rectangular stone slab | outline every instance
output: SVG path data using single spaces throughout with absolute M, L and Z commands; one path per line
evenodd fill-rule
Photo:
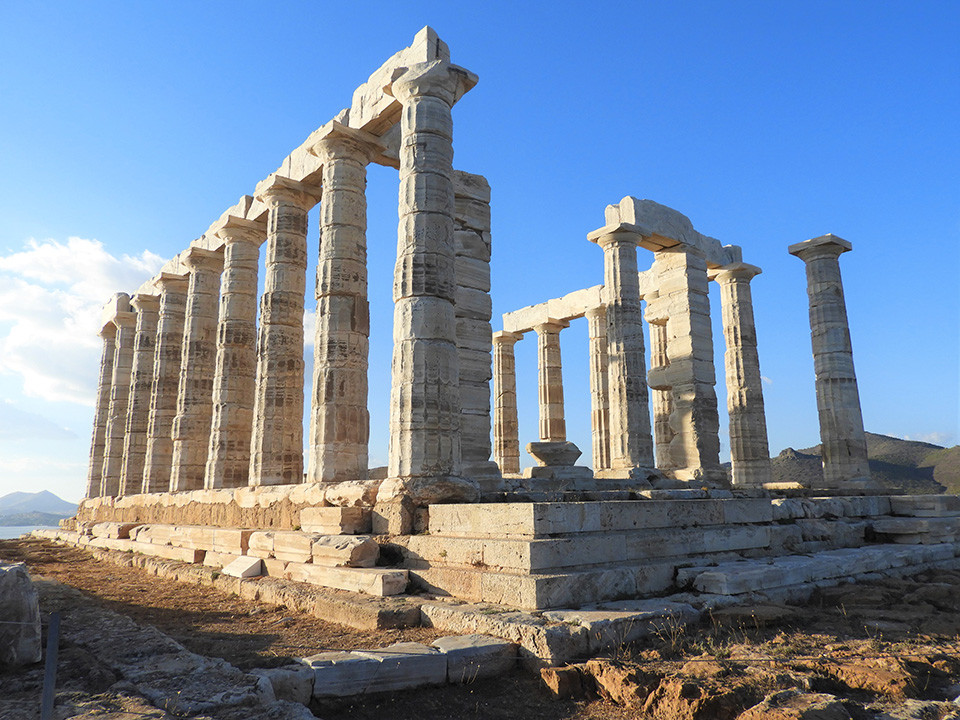
M 369 568 L 334 568 L 305 563 L 289 562 L 286 569 L 286 579 L 332 588 L 346 590 L 380 596 L 398 595 L 404 592 L 407 584 L 407 570 Z
M 371 532 L 371 516 L 369 508 L 353 507 L 312 507 L 301 510 L 300 515 L 300 522 L 301 530 L 326 535 L 340 535 L 365 534 Z
M 223 574 L 231 576 L 241 578 L 257 577 L 263 574 L 262 569 L 262 562 L 260 558 L 246 557 L 240 557 L 223 568 Z
M 419 687 L 427 685 L 440 685 L 446 683 L 447 671 L 447 657 L 437 649 L 414 642 L 396 643 L 380 650 L 368 650 L 354 651 L 355 655 L 376 660 L 381 664 L 376 680 L 376 691 L 392 691 Z
M 440 638 L 433 642 L 433 646 L 446 656 L 446 672 L 447 682 L 454 684 L 467 684 L 479 679 L 497 676 L 511 671 L 515 666 L 517 658 L 517 646 L 513 643 L 492 636 L 474 634 L 461 636 L 451 636 Z

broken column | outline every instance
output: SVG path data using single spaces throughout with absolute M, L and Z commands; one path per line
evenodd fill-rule
M 105 325 L 100 333 L 103 343 L 98 384 L 97 401 L 95 408 L 87 482 L 85 497 L 90 498 L 100 496 L 104 453 L 106 441 L 106 429 L 109 413 L 113 366 L 116 348 L 116 325 L 111 322 Z
M 257 362 L 256 347 L 257 278 L 259 262 L 259 249 L 266 236 L 263 224 L 231 216 L 217 234 L 223 241 L 223 264 L 212 397 L 212 418 L 204 482 L 205 488 L 229 488 L 242 487 L 248 484 Z
M 493 454 L 502 474 L 520 474 L 519 443 L 519 431 L 516 386 L 516 370 L 514 348 L 516 342 L 522 338 L 522 334 L 503 331 L 493 332 L 494 390 Z
M 852 249 L 851 243 L 834 235 L 828 234 L 789 246 L 789 252 L 805 261 L 812 346 L 814 358 L 817 402 L 820 426 L 824 489 L 840 489 L 870 485 L 870 476 L 866 443 L 839 263 L 839 255 Z
M 123 295 L 117 298 L 115 315 L 112 320 L 117 329 L 115 352 L 112 373 L 109 411 L 105 432 L 105 444 L 100 496 L 115 496 L 119 494 L 123 457 L 123 450 L 128 403 L 136 333 L 136 313 L 130 310 L 129 296 Z
M 173 420 L 176 415 L 187 292 L 190 281 L 185 276 L 162 272 L 154 284 L 160 293 L 159 315 L 155 347 L 154 370 L 143 474 L 142 493 L 166 492 L 170 490 L 171 467 L 173 450 L 172 430 Z
M 606 307 L 601 305 L 590 309 L 584 313 L 588 321 L 591 409 L 592 463 L 595 472 L 610 469 L 610 425 L 608 379 L 608 348 Z
M 366 165 L 383 149 L 377 138 L 333 121 L 321 130 L 322 137 L 310 151 L 323 162 L 323 194 L 320 211 L 320 245 L 316 284 L 317 311 L 314 350 L 313 394 L 309 443 L 308 481 L 327 482 L 366 480 L 368 467 L 369 415 L 367 408 L 369 327 L 369 305 L 367 297 L 366 190 Z
M 750 282 L 752 278 L 761 272 L 759 267 L 737 262 L 714 271 L 710 274 L 720 287 L 723 330 L 726 344 L 725 363 L 731 461 L 731 479 L 734 487 L 759 487 L 771 481 L 771 474 L 764 405 Z
M 182 257 L 184 265 L 190 272 L 190 277 L 185 316 L 176 416 L 173 420 L 171 434 L 173 442 L 170 483 L 170 492 L 195 490 L 203 488 L 212 417 L 213 380 L 215 371 L 218 304 L 223 257 L 223 253 L 192 247 Z
M 298 484 L 303 482 L 304 327 L 303 320 L 305 291 L 307 212 L 321 198 L 319 188 L 274 175 L 258 187 L 258 198 L 268 206 L 266 274 L 261 306 L 253 438 L 251 446 L 250 485 Z
M 119 495 L 139 494 L 142 489 L 144 462 L 145 458 L 154 372 L 156 334 L 160 302 L 159 296 L 151 294 L 136 294 L 130 302 L 137 314 L 135 345 L 128 402 Z

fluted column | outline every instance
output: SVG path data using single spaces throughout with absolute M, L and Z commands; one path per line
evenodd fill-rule
M 274 175 L 268 182 L 258 189 L 258 196 L 269 208 L 267 232 L 266 274 L 261 306 L 253 437 L 251 447 L 250 485 L 298 484 L 303 482 L 304 329 L 303 320 L 305 291 L 307 212 L 319 200 L 320 189 Z
M 493 440 L 494 458 L 502 473 L 520 474 L 520 454 L 516 386 L 516 372 L 514 348 L 516 342 L 522 338 L 522 334 L 500 331 L 493 333 L 494 424 L 493 431 Z
M 170 492 L 194 490 L 203 488 L 212 415 L 212 397 L 215 366 L 218 305 L 223 254 L 194 247 L 189 249 L 183 258 L 183 264 L 191 271 L 185 317 L 177 410 L 172 426 L 173 449 L 170 482 Z
M 670 425 L 670 417 L 673 410 L 672 391 L 667 379 L 669 364 L 667 348 L 667 317 L 661 312 L 658 301 L 659 294 L 656 290 L 646 295 L 647 307 L 645 318 L 650 329 L 651 354 L 650 359 L 650 368 L 648 384 L 651 390 L 653 417 L 653 430 L 656 467 L 662 470 L 672 470 L 675 466 L 672 461 L 669 449 L 674 433 Z
M 117 328 L 114 361 L 112 370 L 111 391 L 108 417 L 105 432 L 105 444 L 102 477 L 100 491 L 100 496 L 115 496 L 119 495 L 122 467 L 126 420 L 136 333 L 136 313 L 130 311 L 116 312 L 113 321 Z
M 394 278 L 394 343 L 392 375 L 389 475 L 394 478 L 437 478 L 461 475 L 459 373 L 454 301 L 456 289 L 454 227 L 454 191 L 452 179 L 452 106 L 458 96 L 476 82 L 467 72 L 443 61 L 415 64 L 393 82 L 391 92 L 402 105 L 401 118 L 398 254 Z
M 98 387 L 93 426 L 86 492 L 85 497 L 89 498 L 100 496 L 103 468 L 103 462 L 106 440 L 106 429 L 109 415 L 112 378 L 116 343 L 116 326 L 112 322 L 105 325 L 100 334 L 103 341 Z
M 592 462 L 595 471 L 610 469 L 610 424 L 608 374 L 608 348 L 606 307 L 601 305 L 587 310 L 585 314 L 588 321 L 591 410 Z
M 212 396 L 212 419 L 204 482 L 206 488 L 225 488 L 242 487 L 248 484 L 257 362 L 256 349 L 257 278 L 260 246 L 267 236 L 263 224 L 231 216 L 217 234 L 224 242 L 224 256 L 218 319 L 216 355 Z
M 538 375 L 539 425 L 540 441 L 545 442 L 562 442 L 566 440 L 560 337 L 560 331 L 570 325 L 565 321 L 554 320 L 535 326 L 538 342 Z
M 725 366 L 730 443 L 732 484 L 736 487 L 759 487 L 771 481 L 771 475 L 766 423 L 750 282 L 752 278 L 761 272 L 759 268 L 742 262 L 718 269 L 712 275 L 720 288 L 723 329 L 726 347 Z
M 622 230 L 587 236 L 602 248 L 604 253 L 604 298 L 607 321 L 609 407 L 610 429 L 610 468 L 615 471 L 629 471 L 635 468 L 652 468 L 654 463 L 650 423 L 645 354 L 637 261 L 637 245 L 642 237 L 634 232 Z
M 156 294 L 136 294 L 130 302 L 137 315 L 135 345 L 128 402 L 119 495 L 128 495 L 140 493 L 142 489 L 144 461 L 146 453 L 147 437 L 154 372 L 155 348 L 160 300 Z
M 154 284 L 160 292 L 160 302 L 154 361 L 154 372 L 143 474 L 142 493 L 168 492 L 170 488 L 171 467 L 173 450 L 172 430 L 173 420 L 176 415 L 187 293 L 189 281 L 185 276 L 162 272 Z
M 812 346 L 815 366 L 817 403 L 819 416 L 824 482 L 824 488 L 840 488 L 851 485 L 856 481 L 869 482 L 870 475 L 866 443 L 838 256 L 852 249 L 852 245 L 844 239 L 828 234 L 789 247 L 789 252 L 805 262 L 806 271 Z
M 323 162 L 323 194 L 320 211 L 320 245 L 316 284 L 317 303 L 312 405 L 309 443 L 308 481 L 329 482 L 367 479 L 368 465 L 369 415 L 367 407 L 369 328 L 369 305 L 367 297 L 366 208 L 366 165 L 382 148 L 376 137 L 333 122 L 324 128 L 325 135 L 310 151 Z

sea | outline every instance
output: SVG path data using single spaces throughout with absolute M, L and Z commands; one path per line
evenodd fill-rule
M 55 527 L 47 526 L 0 526 L 0 539 L 13 539 L 37 529 L 55 529 Z

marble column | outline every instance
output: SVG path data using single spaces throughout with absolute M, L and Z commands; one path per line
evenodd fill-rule
M 636 468 L 650 468 L 654 467 L 653 446 L 649 415 L 649 403 L 637 260 L 637 246 L 642 236 L 625 229 L 588 237 L 604 250 L 604 298 L 607 320 L 609 408 L 610 428 L 610 468 L 614 471 L 630 471 Z
M 789 252 L 805 261 L 812 346 L 814 358 L 817 402 L 820 426 L 824 487 L 836 489 L 868 483 L 870 476 L 866 443 L 838 256 L 852 249 L 851 243 L 839 237 L 828 234 L 789 246 Z
M 93 426 L 86 492 L 85 498 L 96 497 L 100 495 L 106 439 L 106 430 L 109 412 L 113 368 L 116 346 L 116 325 L 111 322 L 105 325 L 100 334 L 103 341 L 98 387 Z
M 109 411 L 105 432 L 105 444 L 100 496 L 115 496 L 119 495 L 123 458 L 123 451 L 128 403 L 136 333 L 136 313 L 129 311 L 116 312 L 113 321 L 117 328 L 115 352 L 112 373 Z
M 256 392 L 254 407 L 254 428 L 251 449 L 250 485 L 298 484 L 303 482 L 304 329 L 303 321 L 306 280 L 306 243 L 308 210 L 320 199 L 320 189 L 278 176 L 273 176 L 258 188 L 258 198 L 268 206 L 268 214 L 265 286 L 261 301 Z
M 366 166 L 383 148 L 375 136 L 334 122 L 324 128 L 325 135 L 310 151 L 323 162 L 323 194 L 320 211 L 320 244 L 316 283 L 317 302 L 312 405 L 309 441 L 308 482 L 334 482 L 366 479 L 368 470 L 369 413 L 367 407 L 368 382 L 369 306 L 367 295 L 366 198 Z
M 160 299 L 156 294 L 136 294 L 130 302 L 137 315 L 135 345 L 129 392 L 119 495 L 139 494 L 142 490 L 144 462 L 145 458 L 154 372 L 155 348 Z
M 256 325 L 259 249 L 266 237 L 266 230 L 263 224 L 231 216 L 217 234 L 223 241 L 223 266 L 218 317 L 216 355 L 212 395 L 212 419 L 204 482 L 205 488 L 229 488 L 242 487 L 248 485 L 257 363 L 256 349 L 257 329 Z
M 610 469 L 610 424 L 608 374 L 608 347 L 606 307 L 601 305 L 587 310 L 585 314 L 588 321 L 590 386 L 591 396 L 592 464 L 595 471 Z
M 752 278 L 761 272 L 760 268 L 742 262 L 717 269 L 710 274 L 720 287 L 723 331 L 726 345 L 725 366 L 730 443 L 732 484 L 736 487 L 759 487 L 771 481 L 771 473 L 765 414 L 750 282 Z
M 216 362 L 216 346 L 218 303 L 223 257 L 222 253 L 192 247 L 182 257 L 183 263 L 190 272 L 190 277 L 185 316 L 176 416 L 173 421 L 171 435 L 173 442 L 170 483 L 170 492 L 203 489 L 212 415 L 213 381 Z
M 519 474 L 521 469 L 519 456 L 520 452 L 516 386 L 516 370 L 514 348 L 516 342 L 522 338 L 522 334 L 502 331 L 493 332 L 493 352 L 494 408 L 493 447 L 494 459 L 503 474 Z
M 560 331 L 570 325 L 567 321 L 553 320 L 535 326 L 538 342 L 539 438 L 541 442 L 565 442 L 566 437 L 560 339 Z
M 673 410 L 672 391 L 667 379 L 669 364 L 667 349 L 667 317 L 660 312 L 658 300 L 660 294 L 655 291 L 646 295 L 647 307 L 645 316 L 650 332 L 651 352 L 650 367 L 648 384 L 651 389 L 651 395 L 653 415 L 653 430 L 656 467 L 661 470 L 671 470 L 675 467 L 672 461 L 669 448 L 675 434 L 670 426 L 670 417 Z
M 176 415 L 187 293 L 189 282 L 188 277 L 170 273 L 161 273 L 154 284 L 160 293 L 160 302 L 154 361 L 154 372 L 143 474 L 142 493 L 168 492 L 170 488 L 171 467 L 173 450 L 172 430 L 173 420 Z
M 459 372 L 455 314 L 456 276 L 455 272 L 453 158 L 451 108 L 457 97 L 477 81 L 465 71 L 442 61 L 412 65 L 392 83 L 391 92 L 402 105 L 401 118 L 398 254 L 394 278 L 394 340 L 388 473 L 392 479 L 422 479 L 425 487 L 443 478 L 461 475 Z

